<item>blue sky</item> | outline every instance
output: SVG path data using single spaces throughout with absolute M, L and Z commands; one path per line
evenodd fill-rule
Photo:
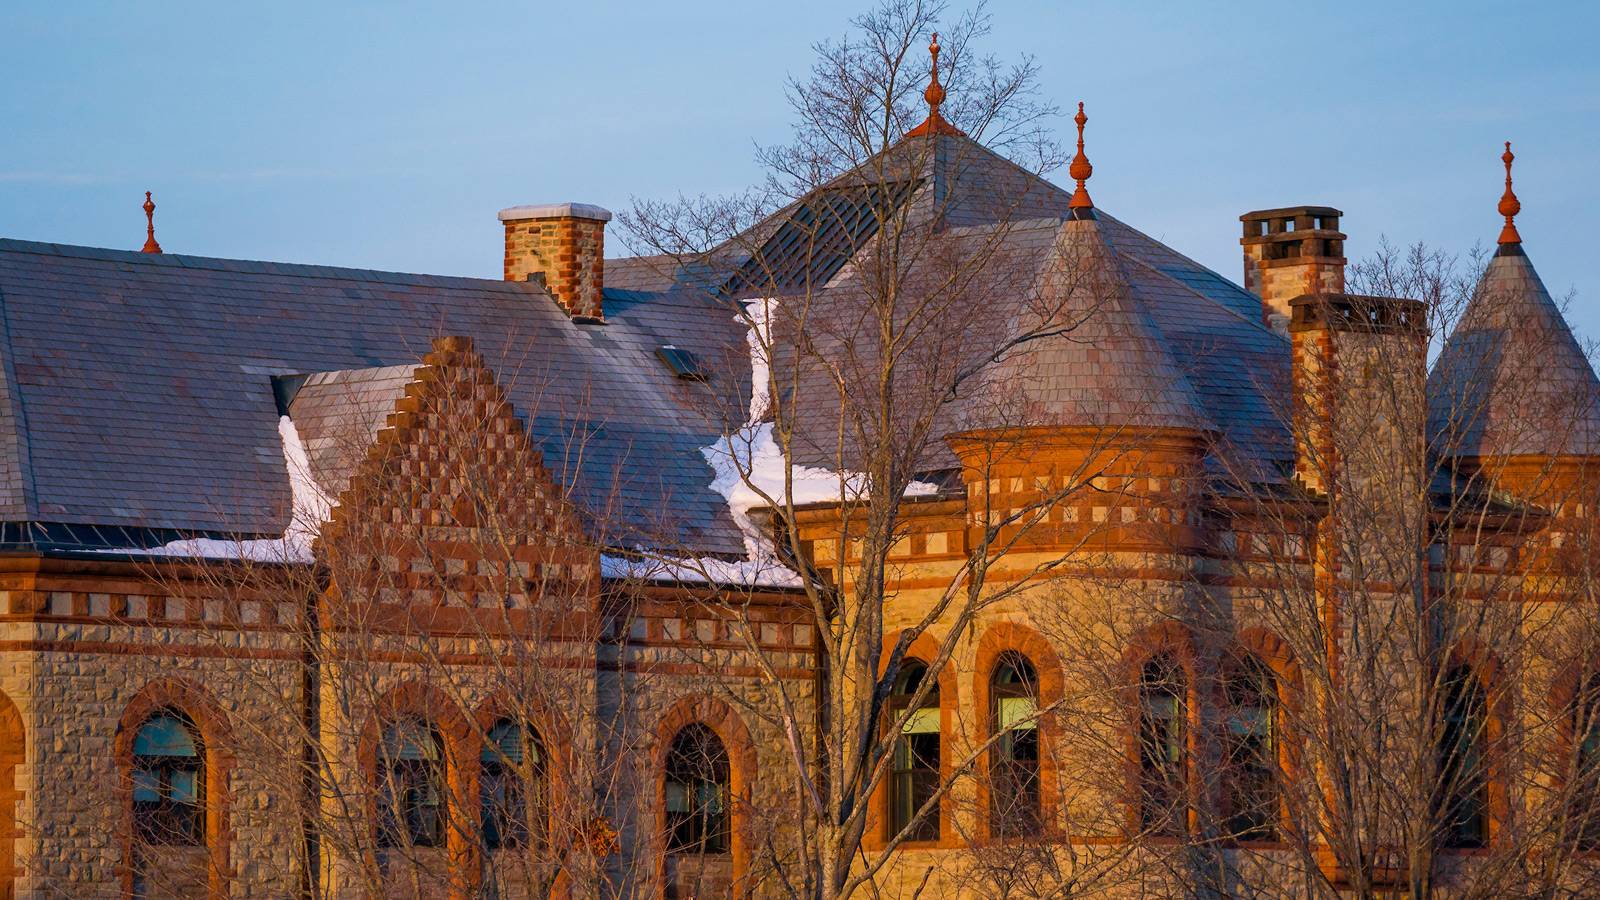
M 0 236 L 134 249 L 143 243 L 142 191 L 157 192 L 159 240 L 171 252 L 498 277 L 501 251 L 496 211 L 511 204 L 576 200 L 623 210 L 634 199 L 735 191 L 760 179 L 753 145 L 783 141 L 790 123 L 783 82 L 810 65 L 812 41 L 838 34 L 866 2 L 752 3 L 221 3 L 9 2 L 0 11 Z M 1237 215 L 1249 209 L 1313 203 L 1342 207 L 1350 257 L 1369 255 L 1380 235 L 1464 251 L 1497 235 L 1501 141 L 1514 141 L 1524 244 L 1553 292 L 1578 291 L 1571 317 L 1587 336 L 1600 336 L 1600 272 L 1594 267 L 1600 160 L 1600 4 L 1479 2 L 1300 4 L 996 1 L 988 50 L 1038 57 L 1044 93 L 1065 109 L 1086 100 L 1096 204 L 1236 280 L 1240 277 Z

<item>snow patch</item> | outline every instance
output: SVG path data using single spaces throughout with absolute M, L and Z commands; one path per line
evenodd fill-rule
M 765 560 L 728 560 L 714 557 L 682 558 L 653 557 L 649 556 L 629 557 L 607 554 L 601 557 L 601 574 L 608 578 L 747 586 L 752 587 L 800 587 L 800 579 L 797 573 L 775 561 L 775 556 Z
M 796 505 L 859 500 L 868 494 L 865 474 L 796 464 L 790 465 L 773 435 L 773 423 L 767 420 L 771 409 L 770 374 L 771 323 L 777 300 L 768 298 L 746 301 L 746 317 L 751 325 L 746 336 L 750 354 L 752 386 L 747 422 L 738 430 L 701 450 L 714 475 L 710 487 L 728 501 L 730 514 L 743 536 L 747 557 L 744 561 L 697 560 L 693 563 L 714 563 L 695 572 L 727 571 L 730 575 L 757 574 L 770 578 L 780 571 L 786 583 L 798 586 L 801 577 L 780 562 L 768 538 L 749 516 L 749 509 L 784 502 L 787 495 Z M 906 487 L 906 496 L 923 496 L 938 493 L 938 485 L 914 481 Z M 734 578 L 730 583 L 750 583 L 746 578 Z M 705 580 L 704 574 L 691 580 Z

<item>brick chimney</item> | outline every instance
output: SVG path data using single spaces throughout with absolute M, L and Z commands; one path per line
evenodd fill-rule
M 602 301 L 603 279 L 604 227 L 613 215 L 602 207 L 576 203 L 508 207 L 497 214 L 505 229 L 504 278 L 509 281 L 541 281 L 552 297 L 577 321 L 604 322 Z
M 1305 294 L 1342 294 L 1345 286 L 1343 244 L 1346 236 L 1338 230 L 1341 211 L 1330 207 L 1303 206 L 1250 212 L 1239 217 L 1243 224 L 1244 286 L 1262 301 L 1263 323 L 1281 333 L 1285 333 L 1291 316 L 1290 301 Z

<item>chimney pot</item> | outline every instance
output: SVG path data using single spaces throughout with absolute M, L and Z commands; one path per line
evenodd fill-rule
M 1245 287 L 1262 301 L 1262 321 L 1273 330 L 1284 333 L 1291 318 L 1290 300 L 1308 294 L 1343 294 L 1345 282 L 1344 234 L 1338 231 L 1342 211 L 1330 207 L 1300 206 L 1249 212 L 1241 216 Z

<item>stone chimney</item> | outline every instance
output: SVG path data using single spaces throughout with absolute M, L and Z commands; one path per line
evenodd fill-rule
M 1292 416 L 1296 480 L 1323 501 L 1324 509 L 1316 523 L 1312 548 L 1312 584 L 1322 615 L 1330 668 L 1337 677 L 1345 654 L 1356 634 L 1340 623 L 1349 596 L 1394 597 L 1397 618 L 1411 610 L 1411 597 L 1394 594 L 1420 582 L 1423 555 L 1416 551 L 1428 511 L 1428 480 L 1426 378 L 1427 336 L 1424 304 L 1413 299 L 1310 293 L 1293 299 L 1288 329 L 1292 347 Z
M 613 217 L 610 212 L 598 206 L 574 203 L 508 207 L 497 214 L 505 229 L 504 278 L 509 281 L 539 281 L 575 321 L 604 322 L 602 299 L 605 223 Z
M 1306 487 L 1326 495 L 1335 489 L 1372 491 L 1371 506 L 1383 505 L 1383 496 L 1410 498 L 1420 495 L 1413 480 L 1422 476 L 1426 426 L 1426 328 L 1424 303 L 1411 299 L 1333 294 L 1310 294 L 1294 298 L 1288 330 L 1292 341 L 1293 415 L 1297 477 Z
M 1302 206 L 1249 212 L 1243 215 L 1244 287 L 1261 300 L 1263 323 L 1281 333 L 1285 333 L 1291 316 L 1290 301 L 1305 294 L 1342 294 L 1345 286 L 1343 244 L 1346 236 L 1338 230 L 1341 211 L 1330 207 Z

